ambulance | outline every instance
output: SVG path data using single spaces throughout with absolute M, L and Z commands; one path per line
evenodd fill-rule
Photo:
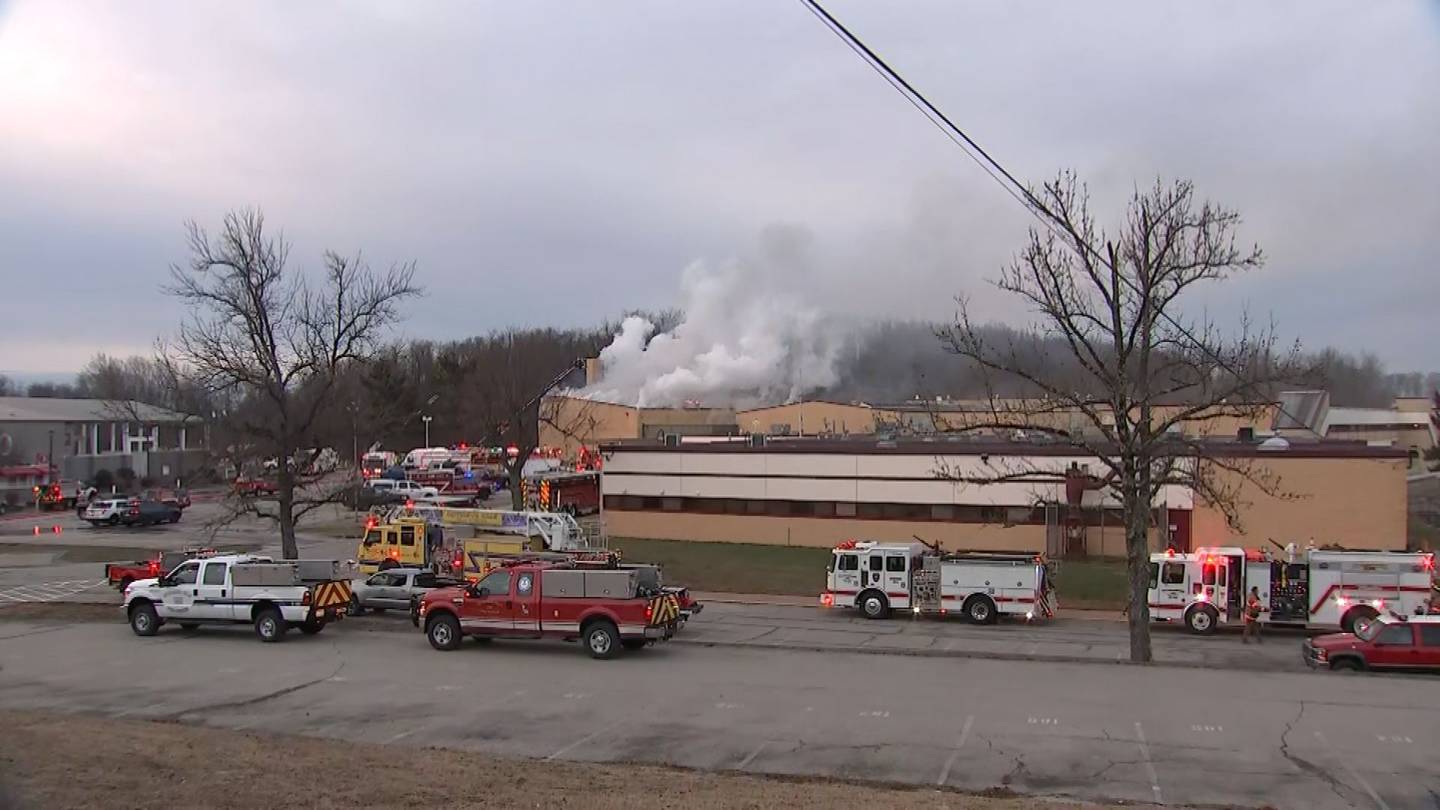
M 1236 547 L 1201 548 L 1191 553 L 1164 552 L 1151 556 L 1148 606 L 1152 622 L 1182 623 L 1195 634 L 1210 634 L 1220 625 L 1242 622 L 1247 595 L 1252 587 L 1259 588 L 1263 623 L 1299 627 L 1336 628 L 1352 633 L 1357 622 L 1370 620 L 1382 614 L 1413 615 L 1430 600 L 1435 563 L 1433 553 L 1296 549 L 1292 546 L 1278 555 Z

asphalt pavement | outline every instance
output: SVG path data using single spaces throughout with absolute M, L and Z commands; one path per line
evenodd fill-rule
M 1440 786 L 1434 680 L 1313 673 L 1268 673 L 841 653 L 667 644 L 607 662 L 590 660 L 574 644 L 539 642 L 468 643 L 454 653 L 435 652 L 418 632 L 366 632 L 378 625 L 350 619 L 312 639 L 292 633 L 283 644 L 262 645 L 246 627 L 164 631 L 153 639 L 135 638 L 117 614 L 115 623 L 0 623 L 0 706 L 71 711 L 416 746 L 443 746 L 520 758 L 648 762 L 769 774 L 814 775 L 1121 801 L 1308 808 L 1433 808 Z M 700 635 L 703 617 L 684 632 Z

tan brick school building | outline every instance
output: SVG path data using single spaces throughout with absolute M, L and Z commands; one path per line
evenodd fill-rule
M 908 541 L 917 536 L 948 548 L 1031 551 L 1067 556 L 1124 554 L 1124 537 L 1117 503 L 1075 471 L 1103 474 L 1101 462 L 1058 444 L 1003 440 L 898 439 L 865 438 L 754 438 L 686 441 L 640 440 L 604 443 L 603 501 L 606 530 L 610 536 L 712 542 L 737 542 L 824 547 L 848 539 Z M 1185 487 L 1168 486 L 1157 501 L 1152 545 L 1184 550 L 1204 545 L 1269 546 L 1269 542 L 1365 549 L 1405 549 L 1406 541 L 1408 455 L 1403 449 L 1350 441 L 1242 441 L 1218 440 L 1206 451 L 1246 460 L 1277 476 L 1284 497 L 1275 498 L 1246 483 L 1239 487 L 1240 530 L 1229 528 L 1222 511 Z M 1003 483 L 962 483 L 936 477 L 942 467 L 973 481 L 1016 470 L 1073 471 L 1067 483 L 1045 476 Z

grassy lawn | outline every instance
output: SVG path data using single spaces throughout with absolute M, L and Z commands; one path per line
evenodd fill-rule
M 1062 614 L 1065 608 L 1107 610 L 1123 610 L 1126 599 L 1127 577 L 1125 560 L 1120 558 L 1062 560 L 1058 562 L 1058 580 L 1057 585 Z
M 829 549 L 764 545 L 610 538 L 609 545 L 622 551 L 624 560 L 661 564 L 666 582 L 686 586 L 696 591 L 814 596 L 824 589 L 827 565 L 830 555 Z
M 826 567 L 830 554 L 829 549 L 764 545 L 610 538 L 610 546 L 621 550 L 625 560 L 657 563 L 663 567 L 667 583 L 684 585 L 698 591 L 812 596 L 824 589 Z M 1122 610 L 1125 600 L 1126 576 L 1124 560 L 1119 559 L 1060 560 L 1058 584 L 1062 609 Z

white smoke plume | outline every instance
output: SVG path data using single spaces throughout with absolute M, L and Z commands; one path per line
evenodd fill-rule
M 680 306 L 685 320 L 668 333 L 655 334 L 655 326 L 638 315 L 626 318 L 611 344 L 600 353 L 602 376 L 599 382 L 579 392 L 580 396 L 643 407 L 674 407 L 697 404 L 709 407 L 741 407 L 796 400 L 808 392 L 833 385 L 837 380 L 837 365 L 846 337 L 840 320 L 824 316 L 798 292 L 786 291 L 782 268 L 736 262 L 717 267 L 699 261 L 686 268 L 682 277 Z

